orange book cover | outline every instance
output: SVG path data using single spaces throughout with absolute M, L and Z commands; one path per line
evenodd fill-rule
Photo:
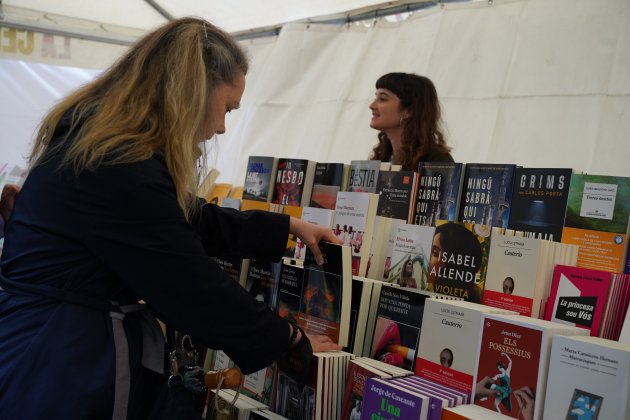
M 608 232 L 576 228 L 568 227 L 564 227 L 562 234 L 562 242 L 579 246 L 577 261 L 577 266 L 580 267 L 611 272 L 623 272 L 627 238 L 626 234 Z

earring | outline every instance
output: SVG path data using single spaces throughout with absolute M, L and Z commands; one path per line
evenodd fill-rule
M 402 127 L 403 123 L 404 117 L 401 116 L 400 118 L 399 125 L 401 125 Z

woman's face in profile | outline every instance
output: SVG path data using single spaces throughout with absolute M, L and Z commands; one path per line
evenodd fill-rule
M 386 89 L 379 88 L 376 92 L 374 101 L 370 105 L 369 107 L 372 112 L 372 117 L 370 123 L 371 128 L 381 131 L 386 131 L 400 126 L 402 114 L 400 99 L 392 92 Z

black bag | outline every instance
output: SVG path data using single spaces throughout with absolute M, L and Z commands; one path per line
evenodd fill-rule
M 154 420 L 201 420 L 205 408 L 208 392 L 204 382 L 205 373 L 200 364 L 200 354 L 205 355 L 206 349 L 201 350 L 192 343 L 192 339 L 187 335 L 180 335 L 166 327 L 166 346 L 170 362 L 170 374 L 159 394 L 149 419 Z

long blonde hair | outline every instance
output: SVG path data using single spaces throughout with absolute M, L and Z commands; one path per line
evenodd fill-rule
M 145 36 L 132 46 L 126 54 L 94 81 L 82 87 L 56 105 L 42 121 L 30 157 L 31 169 L 61 147 L 64 141 L 51 141 L 61 119 L 70 117 L 70 128 L 66 136 L 75 137 L 62 158 L 62 164 L 72 167 L 77 174 L 84 170 L 91 170 L 103 164 L 131 163 L 148 159 L 157 154 L 163 155 L 176 188 L 178 202 L 188 218 L 194 207 L 194 199 L 198 181 L 196 163 L 201 154 L 199 143 L 204 139 L 207 108 L 218 86 L 224 83 L 233 83 L 239 72 L 246 74 L 248 67 L 247 57 L 239 45 L 225 32 L 204 20 L 193 18 L 183 18 L 166 24 Z

